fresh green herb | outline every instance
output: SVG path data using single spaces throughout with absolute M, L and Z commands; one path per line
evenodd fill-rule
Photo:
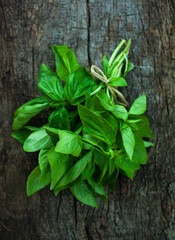
M 95 197 L 98 197 L 105 202 L 107 197 L 104 188 L 107 184 L 113 191 L 119 172 L 132 179 L 133 179 L 135 171 L 139 169 L 141 164 L 146 164 L 148 159 L 146 148 L 154 145 L 147 139 L 154 137 L 149 125 L 148 118 L 143 114 L 146 110 L 146 96 L 144 94 L 136 99 L 130 108 L 126 100 L 122 94 L 117 88 L 127 86 L 126 75 L 135 67 L 128 58 L 131 41 L 122 40 L 113 53 L 109 60 L 104 55 L 103 60 L 104 72 L 97 67 L 93 65 L 90 72 L 85 68 L 80 66 L 73 51 L 66 46 L 53 46 L 56 62 L 56 74 L 48 67 L 42 64 L 38 84 L 39 89 L 44 96 L 32 100 L 24 104 L 15 112 L 13 122 L 13 131 L 12 136 L 23 144 L 24 151 L 29 152 L 39 151 L 38 161 L 38 165 L 31 173 L 28 178 L 27 185 L 27 195 L 30 196 L 41 189 L 50 184 L 50 188 L 56 196 L 61 190 L 69 188 L 74 196 L 81 202 L 93 207 L 98 207 Z M 29 120 L 45 109 L 53 109 L 48 119 L 48 123 L 37 127 L 27 125 Z M 65 81 L 64 87 L 59 80 Z

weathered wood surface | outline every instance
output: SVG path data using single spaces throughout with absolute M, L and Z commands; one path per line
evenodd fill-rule
M 93 240 L 99 239 L 108 240 L 171 240 L 175 239 L 175 149 L 175 14 L 175 5 L 174 0 L 111 0 L 107 1 L 95 0 L 51 0 L 45 1 L 37 0 L 0 0 L 0 73 L 1 83 L 0 88 L 1 94 L 0 123 L 0 150 L 1 154 L 0 167 L 0 239 L 5 240 L 82 240 L 86 239 Z M 118 180 L 115 193 L 108 192 L 109 198 L 107 204 L 100 203 L 99 209 L 94 209 L 83 205 L 76 201 L 68 191 L 63 192 L 56 198 L 48 188 L 29 198 L 26 197 L 26 184 L 27 176 L 37 163 L 37 154 L 24 153 L 20 144 L 10 137 L 13 112 L 23 103 L 39 95 L 37 84 L 41 62 L 54 69 L 54 57 L 50 47 L 54 44 L 66 44 L 76 52 L 80 64 L 85 65 L 95 64 L 101 67 L 101 58 L 104 53 L 109 55 L 121 38 L 132 38 L 131 60 L 136 64 L 135 70 L 128 78 L 128 87 L 124 94 L 130 103 L 138 96 L 145 92 L 148 98 L 148 109 L 147 114 L 151 121 L 151 126 L 155 134 L 155 147 L 149 151 L 149 164 L 143 167 L 136 175 L 133 182 L 120 175 Z

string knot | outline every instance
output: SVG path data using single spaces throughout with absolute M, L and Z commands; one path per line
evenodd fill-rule
M 107 88 L 110 92 L 112 95 L 112 102 L 114 98 L 115 100 L 118 104 L 120 104 L 124 106 L 129 106 L 128 102 L 126 100 L 121 92 L 117 90 L 117 87 L 111 86 L 108 84 L 110 80 L 110 79 L 107 78 L 104 73 L 101 69 L 94 65 L 92 65 L 91 68 L 91 73 L 92 75 L 100 80 L 106 84 Z M 117 100 L 116 93 L 117 95 L 122 101 L 123 102 L 120 102 Z
M 109 80 L 105 75 L 101 69 L 94 65 L 92 65 L 91 68 L 91 74 L 102 81 L 102 82 L 107 83 L 109 82 Z

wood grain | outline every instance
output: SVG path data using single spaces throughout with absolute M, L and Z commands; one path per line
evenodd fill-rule
M 107 1 L 95 0 L 51 0 L 45 1 L 37 0 L 0 0 L 0 96 L 1 100 L 0 117 L 0 152 L 1 156 L 0 165 L 0 239 L 5 240 L 86 240 L 94 240 L 98 239 L 107 240 L 175 240 L 175 166 L 174 162 L 175 150 L 175 4 L 173 0 L 111 0 Z M 148 107 L 147 114 L 150 119 L 152 128 L 155 135 L 155 147 L 149 151 L 149 163 L 137 172 L 132 182 L 121 175 L 117 182 L 117 186 L 114 194 L 107 190 L 108 194 L 108 200 L 107 204 L 100 203 L 99 209 L 94 209 L 83 205 L 75 200 L 69 191 L 65 191 L 55 198 L 52 192 L 47 189 L 41 191 L 30 198 L 26 198 L 26 184 L 27 176 L 37 163 L 37 154 L 24 153 L 20 144 L 10 137 L 13 113 L 23 103 L 39 95 L 37 84 L 41 62 L 55 70 L 54 56 L 51 50 L 52 44 L 65 44 L 74 50 L 81 65 L 89 66 L 93 64 L 102 67 L 101 57 L 106 53 L 108 57 L 122 38 L 132 38 L 132 45 L 130 57 L 135 64 L 136 68 L 128 77 L 128 88 L 122 92 L 131 104 L 135 98 L 145 92 L 148 99 Z M 37 124 L 43 117 L 42 113 L 38 120 L 34 119 Z

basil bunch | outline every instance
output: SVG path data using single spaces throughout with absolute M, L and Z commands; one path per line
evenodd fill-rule
M 103 59 L 104 73 L 109 83 L 105 83 L 97 79 L 94 80 L 90 72 L 84 67 L 80 66 L 73 51 L 66 46 L 53 46 L 56 62 L 56 74 L 49 68 L 42 63 L 38 85 L 39 89 L 44 96 L 36 98 L 24 104 L 16 111 L 14 115 L 12 136 L 22 143 L 24 151 L 29 152 L 34 152 L 39 151 L 38 161 L 38 165 L 31 173 L 28 178 L 27 185 L 27 195 L 29 196 L 41 189 L 50 184 L 50 188 L 56 196 L 61 190 L 69 188 L 75 197 L 81 202 L 93 207 L 98 207 L 94 196 L 99 197 L 102 201 L 106 201 L 105 185 L 109 185 L 112 190 L 114 190 L 116 182 L 119 172 L 132 179 L 136 170 L 140 169 L 140 164 L 147 164 L 147 156 L 146 147 L 152 146 L 153 144 L 142 139 L 153 137 L 149 124 L 148 118 L 143 114 L 146 110 L 146 96 L 143 95 L 136 99 L 128 111 L 123 105 L 119 104 L 117 98 L 113 98 L 110 91 L 110 87 L 115 87 L 128 86 L 125 77 L 128 72 L 132 70 L 134 66 L 127 58 L 129 51 L 131 41 L 122 40 L 112 55 L 109 61 L 105 55 Z M 53 109 L 48 119 L 48 123 L 38 128 L 33 126 L 28 125 L 29 120 L 46 108 Z M 64 88 L 59 79 L 65 82 Z M 124 44 L 125 48 L 121 51 Z

